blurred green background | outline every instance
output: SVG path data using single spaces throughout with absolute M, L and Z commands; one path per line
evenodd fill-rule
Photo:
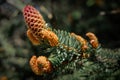
M 29 66 L 29 60 L 32 55 L 38 52 L 39 52 L 31 43 L 28 39 L 26 35 L 26 31 L 27 29 L 23 18 L 22 11 L 23 7 L 26 5 L 32 5 L 39 10 L 48 24 L 54 28 L 59 29 L 65 30 L 71 32 L 73 32 L 82 36 L 86 38 L 85 33 L 87 32 L 91 32 L 95 33 L 103 47 L 106 48 L 112 49 L 116 49 L 120 47 L 120 19 L 120 0 L 0 0 L 0 66 L 0 80 L 8 80 L 6 79 L 13 80 L 32 80 L 36 79 L 37 80 L 37 76 L 32 72 Z

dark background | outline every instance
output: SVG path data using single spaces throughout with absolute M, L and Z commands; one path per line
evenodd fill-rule
M 112 49 L 118 49 L 120 46 L 120 0 L 0 0 L 0 66 L 1 64 L 0 68 L 0 80 L 3 78 L 7 78 L 11 80 L 21 80 L 25 79 L 26 80 L 30 79 L 33 80 L 33 77 L 37 77 L 34 75 L 29 67 L 28 61 L 33 54 L 33 53 L 37 52 L 36 48 L 33 46 L 26 36 L 26 31 L 27 29 L 23 18 L 22 11 L 23 7 L 28 4 L 33 6 L 39 10 L 48 24 L 54 28 L 64 30 L 78 34 L 86 38 L 85 34 L 88 32 L 92 32 L 95 33 L 98 38 L 100 43 L 101 43 L 102 47 Z

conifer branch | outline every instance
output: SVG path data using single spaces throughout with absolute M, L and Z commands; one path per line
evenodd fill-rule
M 114 52 L 109 51 L 102 48 L 101 47 L 97 38 L 94 34 L 90 32 L 86 33 L 86 36 L 91 40 L 89 41 L 87 40 L 82 37 L 81 36 L 74 33 L 70 33 L 65 31 L 52 29 L 51 27 L 47 26 L 46 27 L 46 23 L 39 11 L 37 10 L 33 7 L 29 5 L 23 9 L 23 13 L 25 21 L 28 27 L 27 34 L 27 35 L 30 40 L 34 45 L 38 45 L 42 47 L 43 47 L 43 45 L 47 46 L 40 52 L 48 52 L 49 56 L 45 56 L 39 55 L 37 59 L 37 56 L 33 56 L 30 61 L 30 64 L 31 68 L 36 75 L 42 75 L 46 74 L 59 72 L 62 73 L 69 73 L 68 70 L 73 70 L 71 71 L 78 70 L 82 73 L 80 75 L 81 77 L 90 76 L 90 74 L 95 75 L 96 73 L 105 72 L 104 70 L 111 70 L 108 68 L 112 68 L 112 72 L 113 70 L 117 70 L 119 66 L 118 62 L 120 59 L 120 55 L 119 53 L 113 54 Z M 116 69 L 113 69 L 113 67 L 116 67 Z

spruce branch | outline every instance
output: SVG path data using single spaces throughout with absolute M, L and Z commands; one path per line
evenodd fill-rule
M 107 73 L 111 74 L 110 73 L 118 70 L 118 72 L 119 74 L 119 70 L 120 64 L 119 66 L 120 55 L 119 53 L 113 54 L 114 52 L 107 50 L 106 50 L 101 47 L 97 38 L 94 34 L 90 32 L 86 33 L 86 35 L 89 39 L 89 41 L 85 39 L 79 35 L 61 30 L 52 29 L 51 27 L 47 26 L 45 21 L 39 11 L 37 10 L 33 7 L 29 5 L 28 5 L 23 9 L 23 13 L 25 21 L 28 27 L 27 34 L 27 35 L 31 42 L 35 45 L 40 45 L 37 47 L 42 47 L 42 48 L 41 52 L 44 54 L 50 54 L 47 56 L 43 56 L 39 54 L 39 56 L 33 56 L 30 60 L 30 65 L 33 72 L 37 75 L 42 75 L 52 73 L 54 74 L 65 73 L 67 74 L 71 72 L 68 71 L 70 71 L 74 72 L 76 70 L 80 71 L 79 77 L 84 78 L 84 79 L 89 76 L 92 80 L 94 76 L 97 80 L 97 77 L 103 76 L 105 76 L 101 74 L 105 73 L 107 76 Z M 95 75 L 97 74 L 100 74 L 100 76 Z

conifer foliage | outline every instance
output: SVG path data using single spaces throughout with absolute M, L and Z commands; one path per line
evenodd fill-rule
M 103 49 L 99 43 L 98 39 L 97 38 L 94 34 L 90 32 L 86 33 L 86 37 L 87 36 L 89 40 L 85 39 L 79 35 L 72 33 L 66 31 L 53 29 L 49 26 L 46 25 L 46 21 L 43 18 L 40 12 L 30 5 L 26 5 L 23 10 L 23 14 L 25 21 L 27 25 L 27 29 L 28 29 L 26 32 L 29 39 L 33 44 L 34 45 L 39 47 L 43 47 L 42 51 L 40 51 L 44 53 L 41 53 L 46 55 L 42 56 L 44 55 L 33 55 L 30 60 L 29 63 L 31 67 L 31 70 L 37 75 L 47 75 L 45 76 L 51 75 L 66 74 L 70 74 L 72 73 L 76 75 L 74 72 L 78 73 L 79 73 L 77 77 L 72 77 L 74 78 L 78 78 L 79 76 L 82 80 L 87 79 L 98 79 L 102 77 L 105 79 L 105 76 L 114 76 L 120 73 L 119 67 L 120 68 L 119 62 L 120 58 L 120 53 L 116 52 L 114 55 L 111 51 Z

